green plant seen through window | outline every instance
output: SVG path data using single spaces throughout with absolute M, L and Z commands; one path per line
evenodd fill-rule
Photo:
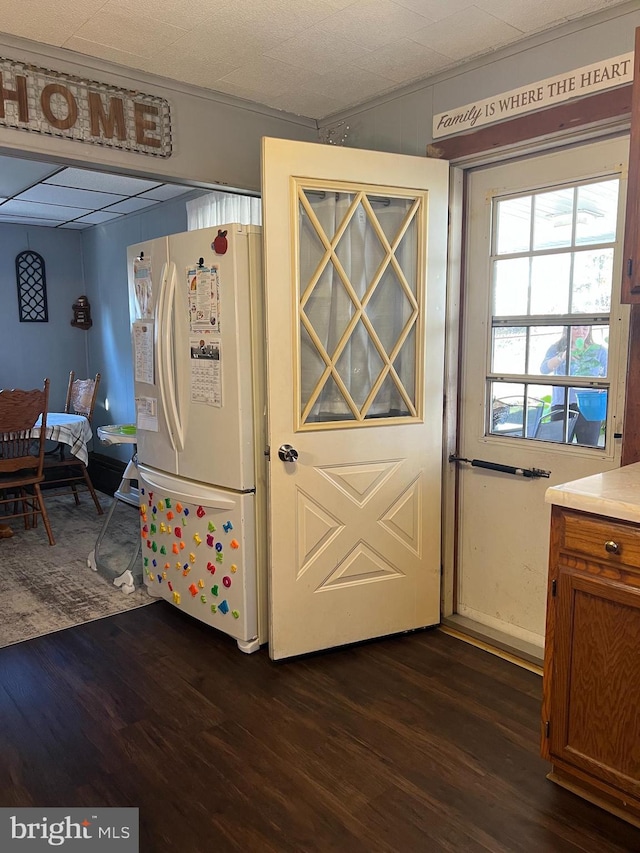
M 580 337 L 575 340 L 574 346 L 571 352 L 571 366 L 570 370 L 571 374 L 583 376 L 594 375 L 603 375 L 603 367 L 598 354 L 601 349 L 598 345 L 592 344 L 585 346 L 585 339 Z

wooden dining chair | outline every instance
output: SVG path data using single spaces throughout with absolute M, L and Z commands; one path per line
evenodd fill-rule
M 69 413 L 83 415 L 91 423 L 97 398 L 97 394 L 101 378 L 101 374 L 97 373 L 94 379 L 75 379 L 75 371 L 71 370 L 69 376 L 67 394 L 64 412 Z
M 89 491 L 99 515 L 104 513 L 85 464 L 75 457 L 69 455 L 67 446 L 60 441 L 53 452 L 48 452 L 45 464 L 47 475 L 47 486 L 56 489 L 61 487 L 73 493 L 76 505 L 80 503 L 78 489 L 84 487 Z M 91 424 L 101 378 L 101 374 L 97 373 L 94 379 L 75 379 L 75 371 L 70 371 L 64 413 L 84 416 Z
M 29 391 L 18 389 L 0 390 L 0 508 L 3 520 L 24 517 L 25 530 L 36 525 L 38 514 L 42 517 L 50 545 L 55 543 L 40 485 L 44 480 L 44 461 L 46 420 L 48 411 L 49 379 L 45 379 L 43 389 Z M 31 434 L 31 430 L 41 414 L 42 426 L 36 439 Z

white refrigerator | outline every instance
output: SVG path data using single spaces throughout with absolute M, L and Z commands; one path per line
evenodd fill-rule
M 231 224 L 217 228 L 203 229 L 136 244 L 128 248 L 129 300 L 133 349 L 143 578 L 150 594 L 161 597 L 179 609 L 235 638 L 241 651 L 253 652 L 267 639 L 266 610 L 266 490 L 265 390 L 261 228 Z

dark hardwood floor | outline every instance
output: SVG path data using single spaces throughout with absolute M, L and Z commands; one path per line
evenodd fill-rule
M 272 664 L 265 649 L 249 657 L 239 652 L 234 642 L 160 602 L 153 605 L 0 650 L 0 806 L 134 806 L 140 809 L 141 853 L 195 853 L 317 851 L 324 853 L 400 853 L 452 851 L 629 853 L 640 850 L 640 831 L 547 781 L 548 765 L 537 756 L 541 683 L 539 676 L 436 630 L 398 637 L 289 662 Z

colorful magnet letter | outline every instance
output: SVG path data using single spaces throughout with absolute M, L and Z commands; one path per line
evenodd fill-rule
M 229 533 L 233 528 L 231 521 L 228 521 L 223 524 L 223 528 L 226 533 Z
M 203 507 L 202 506 L 198 506 L 196 513 L 199 518 L 203 518 L 204 517 L 206 513 Z
M 191 563 L 195 562 L 196 558 L 196 556 L 192 551 L 189 555 L 189 560 Z
M 180 593 L 179 593 L 175 591 L 173 593 L 173 600 L 174 604 L 179 605 L 180 605 Z
M 201 544 L 202 540 L 199 534 L 197 533 L 195 533 L 193 537 L 193 539 L 195 542 L 198 547 Z
M 189 590 L 192 596 L 196 596 L 198 592 L 198 587 L 193 583 L 189 586 Z
M 157 504 L 157 507 L 160 512 L 164 511 L 165 505 L 164 501 L 160 500 Z
M 179 554 L 179 548 L 177 543 L 174 543 L 172 547 L 172 550 L 174 554 Z
M 181 513 L 183 508 L 181 503 L 179 501 L 176 505 L 175 510 L 176 508 L 176 512 Z
M 166 516 L 167 520 L 171 520 L 174 518 L 174 514 L 172 511 L 168 511 L 166 514 Z
M 214 547 L 214 539 L 213 534 L 209 533 L 206 538 L 207 545 L 210 547 Z
M 223 554 L 220 552 L 216 554 L 216 562 L 218 563 L 222 563 L 224 559 Z
M 148 566 L 149 559 L 147 558 L 149 557 L 144 557 L 143 560 L 143 564 L 145 567 Z
M 161 522 L 159 526 L 159 531 L 161 534 L 166 532 L 167 530 L 167 528 L 164 522 Z
M 158 548 L 158 546 L 155 540 L 154 540 L 152 544 L 152 550 L 154 553 L 157 552 Z
M 205 604 L 207 600 L 205 595 L 203 593 L 200 597 L 200 599 L 201 603 Z
M 153 500 L 153 494 L 155 494 L 151 491 L 149 491 L 148 494 L 149 501 L 152 502 Z
M 240 611 L 234 610 L 232 612 L 232 616 L 236 619 L 238 619 L 240 615 L 239 612 Z
M 204 581 L 201 579 L 199 579 L 198 582 L 198 586 L 200 589 L 204 588 Z
M 237 571 L 237 565 L 233 564 L 232 564 L 230 568 L 230 570 L 232 573 L 236 573 Z
M 173 586 L 171 582 L 169 580 L 167 584 L 170 591 L 173 591 Z
M 141 515 L 147 514 L 146 513 L 148 508 L 146 504 L 144 503 L 143 502 L 140 506 L 139 510 Z
M 229 606 L 226 600 L 226 599 L 221 602 L 219 606 L 219 610 L 224 614 L 226 615 L 229 611 Z
M 222 581 L 224 586 L 228 588 L 231 586 L 231 578 L 228 576 L 224 576 Z
M 216 570 L 216 567 L 213 563 L 209 562 L 207 564 L 207 570 L 212 574 L 214 574 Z
M 223 548 L 223 546 L 221 542 L 218 542 L 215 544 L 215 548 L 217 552 L 221 552 Z
M 152 560 L 152 564 L 154 568 L 157 567 L 157 562 L 155 558 Z
M 180 527 L 176 526 L 174 529 L 174 533 L 177 539 L 182 537 L 182 530 Z
M 214 532 L 216 531 L 216 527 L 211 520 L 208 524 L 208 528 L 209 532 Z
M 217 597 L 219 593 L 219 586 L 216 584 L 211 587 L 211 593 L 215 596 Z
M 152 534 L 156 533 L 157 529 L 156 525 L 152 523 L 150 527 L 150 531 Z
M 189 508 L 187 507 L 185 507 L 184 510 L 184 515 L 187 516 L 190 514 Z
M 217 611 L 217 606 L 216 604 L 212 604 L 211 607 L 211 611 L 212 613 L 216 613 Z
M 165 504 L 167 508 L 167 509 L 171 508 L 171 500 L 170 498 L 166 498 L 165 500 Z
M 162 545 L 160 549 L 160 553 L 163 555 L 166 555 L 167 551 L 166 550 L 166 546 L 164 545 Z
M 179 546 L 180 550 L 184 550 L 185 548 L 185 543 L 182 541 L 180 541 Z
M 230 543 L 231 548 L 236 549 L 240 548 L 239 547 L 239 544 L 237 540 L 233 539 Z

